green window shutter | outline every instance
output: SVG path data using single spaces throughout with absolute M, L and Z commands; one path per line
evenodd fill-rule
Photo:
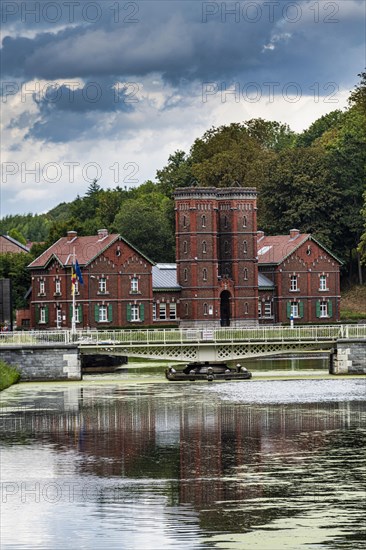
M 69 309 L 70 313 L 70 320 L 72 320 L 73 314 L 73 306 L 71 302 Z
M 304 316 L 304 304 L 301 300 L 299 303 L 299 314 L 300 318 L 303 318 Z
M 112 304 L 109 304 L 108 307 L 108 321 L 111 322 L 113 321 L 113 313 Z
M 141 321 L 144 321 L 144 304 L 140 304 L 139 310 L 140 318 Z
M 49 307 L 47 306 L 45 306 L 45 322 L 48 323 L 49 321 Z
M 320 318 L 320 301 L 318 301 L 320 300 L 316 301 L 316 317 L 319 318 Z
M 291 302 L 287 302 L 286 306 L 287 308 L 287 318 L 290 319 L 291 315 Z
M 82 321 L 82 305 L 80 304 L 78 304 L 78 314 L 79 322 L 81 325 Z
M 40 306 L 36 305 L 35 308 L 35 316 L 36 324 L 39 324 L 40 314 Z
M 330 299 L 328 302 L 328 316 L 331 317 L 333 316 L 333 311 L 332 302 Z
M 129 304 L 127 304 L 127 321 L 131 321 L 131 305 Z
M 96 322 L 99 322 L 99 307 L 100 306 L 96 305 L 94 307 L 94 317 Z

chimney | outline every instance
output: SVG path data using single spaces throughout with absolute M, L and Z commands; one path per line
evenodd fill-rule
M 106 229 L 100 229 L 97 231 L 98 235 L 98 240 L 102 240 L 108 236 L 108 230 Z
M 74 239 L 77 238 L 77 231 L 71 230 L 72 231 L 67 231 L 67 234 L 68 242 L 70 242 Z
M 258 240 L 262 239 L 265 235 L 264 231 L 259 230 L 258 232 L 257 230 L 257 238 Z
M 298 229 L 291 229 L 290 232 L 290 239 L 296 239 L 299 235 L 300 233 Z

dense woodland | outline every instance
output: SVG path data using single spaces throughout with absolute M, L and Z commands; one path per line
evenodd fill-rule
M 252 186 L 258 189 L 258 227 L 268 234 L 287 234 L 290 228 L 297 228 L 302 232 L 310 232 L 343 261 L 343 283 L 362 282 L 362 262 L 366 265 L 366 193 L 365 189 L 366 147 L 366 71 L 360 75 L 360 82 L 350 94 L 348 108 L 344 111 L 336 110 L 318 119 L 304 132 L 296 134 L 286 124 L 256 119 L 209 129 L 203 136 L 195 140 L 189 152 L 176 151 L 169 157 L 167 165 L 157 172 L 155 182 L 148 181 L 136 188 L 126 189 L 119 187 L 103 189 L 96 180 L 90 185 L 85 195 L 69 203 L 61 203 L 46 214 L 38 215 L 31 214 L 6 216 L 0 222 L 0 233 L 6 233 L 24 243 L 28 240 L 44 243 L 32 246 L 31 255 L 35 257 L 70 229 L 76 229 L 80 235 L 95 234 L 98 228 L 105 227 L 111 232 L 118 232 L 154 261 L 171 262 L 175 260 L 174 216 L 173 193 L 175 188 L 187 186 Z M 29 255 L 4 255 L 0 259 L 0 278 L 9 276 L 13 279 L 15 307 L 24 306 L 24 290 L 29 286 L 29 277 L 24 268 L 30 261 Z

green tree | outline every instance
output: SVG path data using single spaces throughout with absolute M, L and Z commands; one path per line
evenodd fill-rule
M 24 245 L 26 245 L 27 241 L 23 235 L 21 234 L 19 230 L 15 229 L 11 229 L 8 234 L 11 237 L 16 240 L 20 243 Z
M 28 253 L 9 253 L 0 254 L 0 278 L 10 278 L 12 285 L 12 294 L 13 308 L 16 309 L 26 307 L 27 303 L 25 296 L 31 284 L 30 275 L 26 267 L 32 260 L 32 259 Z
M 158 192 L 154 192 L 131 199 L 126 200 L 123 204 L 115 219 L 114 224 L 115 230 L 120 233 L 134 246 L 155 262 L 171 262 L 175 260 L 174 247 L 174 236 L 168 215 L 169 211 L 173 210 L 171 202 L 168 198 Z

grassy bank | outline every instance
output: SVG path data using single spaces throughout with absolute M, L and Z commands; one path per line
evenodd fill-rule
M 0 360 L 0 391 L 1 391 L 9 387 L 19 381 L 20 377 L 19 371 L 14 367 L 9 365 L 3 361 Z
M 356 285 L 346 292 L 342 292 L 341 304 L 341 308 L 340 315 L 341 321 L 354 320 L 366 320 L 366 285 Z

